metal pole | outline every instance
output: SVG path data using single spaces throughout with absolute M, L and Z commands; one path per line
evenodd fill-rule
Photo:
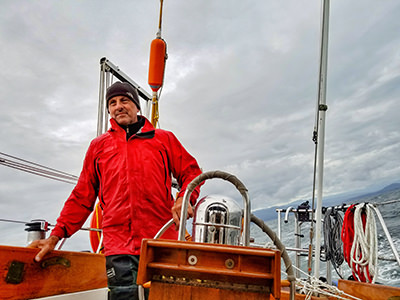
M 105 66 L 104 62 L 101 62 L 100 67 L 100 75 L 99 94 L 98 114 L 97 131 L 97 136 L 101 135 L 102 133 L 103 125 L 103 121 L 104 103 L 103 101 L 104 97 L 104 93 L 105 87 L 104 89 L 105 79 Z
M 104 96 L 103 101 L 103 123 L 103 133 L 107 132 L 108 128 L 108 121 L 109 123 L 108 116 L 108 110 L 107 105 L 105 105 L 104 104 L 106 104 L 105 98 Z M 111 84 L 111 78 L 110 78 L 112 74 L 109 72 L 106 73 L 105 82 L 105 90 L 104 88 L 105 92 Z
M 149 101 L 151 102 L 152 99 L 151 95 L 147 92 L 132 79 L 126 74 L 122 71 L 121 71 L 119 67 L 115 65 L 106 58 L 104 56 L 101 60 L 101 64 L 103 62 L 106 69 L 108 73 L 109 72 L 118 79 L 123 82 L 127 82 L 129 83 L 136 88 L 140 97 L 144 100 L 148 102 Z
M 277 209 L 278 214 L 278 218 L 277 223 L 278 223 L 277 232 L 278 238 L 281 239 L 281 213 L 282 209 Z
M 318 138 L 317 161 L 318 170 L 317 183 L 317 194 L 316 217 L 316 229 L 315 250 L 314 277 L 319 278 L 321 242 L 322 205 L 323 183 L 324 143 L 325 145 L 325 117 L 327 108 L 326 103 L 327 60 L 328 50 L 329 19 L 329 0 L 323 0 L 322 14 L 321 35 L 320 61 L 319 78 L 318 95 L 319 125 Z
M 295 229 L 294 227 L 295 237 L 295 248 L 299 249 L 300 247 L 301 249 L 300 234 L 301 234 L 299 222 L 298 217 L 298 213 L 296 212 L 294 212 L 294 216 L 295 220 L 294 223 Z M 300 253 L 296 252 L 295 253 L 295 264 L 297 269 L 296 270 L 296 277 L 299 278 L 300 278 L 300 274 L 298 270 L 299 268 L 300 270 Z

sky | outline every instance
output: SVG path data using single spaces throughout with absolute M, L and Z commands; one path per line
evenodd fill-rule
M 279 205 L 285 206 L 293 200 L 310 199 L 312 193 L 314 152 L 313 134 L 317 97 L 320 40 L 321 1 L 299 0 L 269 1 L 164 0 L 161 36 L 166 40 L 168 53 L 164 85 L 160 100 L 160 127 L 173 132 L 205 171 L 222 170 L 237 176 L 248 189 L 253 210 Z M 2 0 L 0 4 L 0 52 L 2 59 L 0 72 L 1 118 L 1 152 L 79 176 L 86 150 L 91 140 L 96 136 L 100 59 L 106 57 L 150 93 L 147 81 L 150 43 L 156 37 L 160 1 L 38 0 Z M 331 2 L 329 37 L 324 179 L 324 197 L 354 191 L 379 189 L 391 183 L 400 181 L 400 100 L 400 2 L 396 0 L 338 0 Z M 22 220 L 45 219 L 53 224 L 73 186 L 22 172 L 0 165 L 0 219 Z M 25 244 L 26 234 L 22 225 L 0 222 L 0 243 Z M 230 183 L 215 179 L 204 184 L 201 196 L 213 193 L 224 194 L 241 201 L 240 195 Z M 76 234 L 81 244 L 87 243 L 87 232 Z

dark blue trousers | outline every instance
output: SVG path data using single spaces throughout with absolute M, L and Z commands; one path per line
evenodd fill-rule
M 109 300 L 138 300 L 138 287 L 136 283 L 138 267 L 139 263 L 139 256 L 129 255 L 114 255 L 106 257 L 106 268 L 108 280 L 109 296 Z M 148 297 L 148 291 L 149 290 L 145 289 L 146 300 Z

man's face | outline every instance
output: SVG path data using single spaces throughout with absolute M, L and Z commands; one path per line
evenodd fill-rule
M 119 125 L 126 126 L 138 122 L 137 114 L 139 110 L 132 100 L 125 96 L 115 96 L 108 101 L 109 105 L 108 107 L 111 118 L 115 119 L 115 120 Z

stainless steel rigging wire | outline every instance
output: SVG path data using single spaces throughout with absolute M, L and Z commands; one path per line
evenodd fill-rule
M 1 152 L 0 153 L 0 164 L 18 170 L 26 172 L 32 174 L 66 183 L 71 184 L 76 184 L 78 177 L 74 175 L 61 171 L 38 164 L 27 160 L 23 159 Z

